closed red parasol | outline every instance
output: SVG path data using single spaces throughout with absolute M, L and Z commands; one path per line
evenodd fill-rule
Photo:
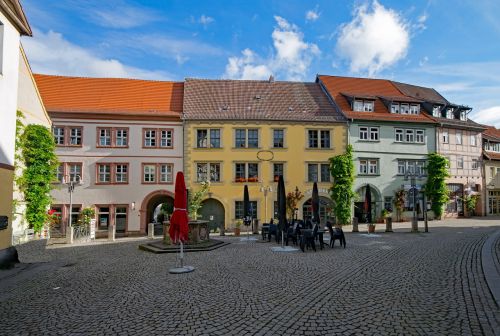
M 174 211 L 171 217 L 170 221 L 170 225 L 169 232 L 170 238 L 173 243 L 184 242 L 188 241 L 188 235 L 189 231 L 188 220 L 189 222 L 187 211 L 187 189 L 186 191 L 184 176 L 182 172 L 178 172 L 176 176 L 175 188 L 174 205 Z

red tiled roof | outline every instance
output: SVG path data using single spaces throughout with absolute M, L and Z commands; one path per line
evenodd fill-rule
M 500 130 L 493 126 L 486 125 L 482 125 L 487 128 L 486 129 L 483 134 L 483 137 L 498 141 L 500 142 Z
M 487 158 L 491 160 L 500 160 L 500 153 L 491 151 L 486 151 L 485 149 L 484 153 Z
M 337 104 L 347 117 L 351 119 L 390 121 L 407 122 L 416 122 L 435 123 L 434 119 L 424 113 L 416 115 L 404 115 L 391 113 L 383 102 L 381 97 L 390 98 L 390 100 L 407 102 L 409 98 L 405 95 L 389 80 L 380 79 L 360 78 L 332 76 L 319 75 L 318 77 Z M 344 93 L 348 91 L 350 95 L 365 96 L 376 96 L 374 108 L 374 112 L 361 112 L 353 111 L 349 102 Z
M 319 84 L 315 83 L 271 81 L 245 80 L 221 80 L 191 79 L 187 78 L 185 82 L 184 119 L 190 120 L 265 120 L 327 122 L 346 122 L 345 117 L 337 111 Z
M 117 114 L 160 115 L 180 117 L 183 105 L 183 82 L 174 82 L 128 79 L 70 77 L 34 74 L 35 79 L 43 101 L 48 112 L 106 113 Z

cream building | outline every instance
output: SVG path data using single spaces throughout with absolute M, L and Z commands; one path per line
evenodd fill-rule
M 109 78 L 88 78 L 34 75 L 47 110 L 53 122 L 53 131 L 57 147 L 56 151 L 61 164 L 58 171 L 57 189 L 53 191 L 54 202 L 52 208 L 62 217 L 57 230 L 64 235 L 70 216 L 70 202 L 67 184 L 70 180 L 77 183 L 72 195 L 71 220 L 75 224 L 83 207 L 94 207 L 97 219 L 97 236 L 107 235 L 108 225 L 116 225 L 117 236 L 145 235 L 148 223 L 153 221 L 153 212 L 158 205 L 167 202 L 173 202 L 175 173 L 183 170 L 183 130 L 181 120 L 183 89 L 183 83 Z
M 13 257 L 12 240 L 12 217 L 15 139 L 16 119 L 16 112 L 18 104 L 19 61 L 20 57 L 20 35 L 32 36 L 32 32 L 19 1 L 15 0 L 0 0 L 0 102 L 0 116 L 1 120 L 0 133 L 0 184 L 1 188 L 0 197 L 0 264 L 7 262 Z

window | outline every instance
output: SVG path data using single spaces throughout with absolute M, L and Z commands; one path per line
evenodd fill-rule
M 58 165 L 57 170 L 56 180 L 55 182 L 63 183 L 64 181 L 64 164 L 62 163 Z
M 128 129 L 117 129 L 115 130 L 116 138 L 115 145 L 118 147 L 127 147 L 128 145 Z
M 53 129 L 54 140 L 56 145 L 61 146 L 75 146 L 82 147 L 82 139 L 83 127 L 79 126 L 54 126 Z
M 173 129 L 163 129 L 157 128 L 159 129 L 143 129 L 143 148 L 173 148 Z
M 320 170 L 321 182 L 329 182 L 331 181 L 330 176 L 331 176 L 330 172 L 330 168 L 329 164 L 320 164 Z
M 400 110 L 401 112 L 399 113 L 404 114 L 409 114 L 409 104 L 403 103 L 400 106 Z
M 279 178 L 279 176 L 283 176 L 284 178 L 284 164 L 282 163 L 273 163 L 273 180 L 274 182 L 278 182 Z
M 433 106 L 433 111 L 432 113 L 434 117 L 438 117 L 442 116 L 440 114 L 440 106 L 436 105 Z
M 415 161 L 415 173 L 420 176 L 422 176 L 426 174 L 425 169 L 425 162 L 423 161 Z
M 453 119 L 453 108 L 448 108 L 446 111 L 446 118 L 449 119 Z
M 117 206 L 115 209 L 115 219 L 116 233 L 124 233 L 126 232 L 127 224 L 127 207 L 125 206 Z
M 447 143 L 445 144 L 449 143 L 449 135 L 448 131 L 443 131 L 442 133 L 442 137 L 443 143 Z
M 235 182 L 258 182 L 259 180 L 259 174 L 258 163 L 235 163 Z
M 398 160 L 398 175 L 404 175 L 406 171 L 406 161 L 402 160 Z
M 173 146 L 173 130 L 160 130 L 160 147 L 168 148 L 172 148 Z
M 309 147 L 307 148 L 330 148 L 331 145 L 330 140 L 330 131 L 328 130 L 308 130 L 308 143 Z
M 160 183 L 172 183 L 173 181 L 173 165 L 171 164 L 160 164 L 160 180 L 159 178 Z
M 156 130 L 145 130 L 144 133 L 144 147 L 156 147 Z
M 110 183 L 111 181 L 111 164 L 99 164 L 97 165 L 98 169 L 98 173 L 97 182 L 100 183 Z
M 197 163 L 196 168 L 197 183 L 198 182 L 203 182 L 208 180 L 208 175 L 209 163 Z
M 64 145 L 65 141 L 65 137 L 64 135 L 65 131 L 64 127 L 54 127 L 53 129 L 53 133 L 56 146 L 57 145 Z
M 107 128 L 100 128 L 99 130 L 98 128 L 99 134 L 99 140 L 98 142 L 99 146 L 106 147 L 111 146 L 111 129 Z
M 282 129 L 274 129 L 273 132 L 273 148 L 284 148 L 284 130 Z
M 373 112 L 374 108 L 374 101 L 368 100 L 355 100 L 353 104 L 353 109 L 354 111 L 363 112 Z
M 368 140 L 368 127 L 360 127 L 359 130 L 359 134 L 360 140 Z
M 424 143 L 425 141 L 425 137 L 424 130 L 416 130 L 416 143 Z
M 258 134 L 258 129 L 236 129 L 235 132 L 235 147 L 238 148 L 258 148 L 259 143 Z
M 376 159 L 361 159 L 359 165 L 359 174 L 362 175 L 377 175 L 379 174 L 378 165 L 378 160 Z
M 220 129 L 210 129 L 210 147 L 213 148 L 221 148 L 221 138 Z
M 473 170 L 477 170 L 479 166 L 478 162 L 479 163 L 480 162 L 476 159 L 472 159 L 472 163 L 471 167 Z
M 67 163 L 66 169 L 70 179 L 70 181 L 79 182 L 79 180 L 82 180 L 82 163 Z
M 414 130 L 410 130 L 409 129 L 405 130 L 405 141 L 408 142 L 413 143 L 414 141 Z
M 243 219 L 244 215 L 244 212 L 243 201 L 235 201 L 235 219 Z M 257 217 L 258 210 L 257 206 L 257 201 L 250 201 L 250 214 L 251 218 L 256 219 Z
M 474 134 L 470 136 L 470 145 L 473 146 L 477 146 L 477 138 L 475 134 Z
M 370 130 L 370 141 L 378 141 L 379 139 L 379 128 L 377 127 L 371 127 Z
M 420 105 L 416 104 L 411 104 L 410 107 L 409 113 L 412 114 L 419 114 L 420 109 Z
M 221 172 L 220 163 L 210 163 L 210 182 L 220 182 L 220 178 Z
M 330 169 L 329 164 L 317 163 L 308 163 L 307 168 L 308 182 L 329 182 L 331 181 L 330 176 Z
M 76 128 L 70 128 L 70 145 L 73 146 L 81 146 L 82 144 L 82 128 L 78 127 Z
M 154 164 L 145 164 L 147 165 L 143 165 L 143 183 L 155 183 L 156 179 L 156 165 Z
M 81 207 L 79 206 L 73 206 L 71 209 L 71 225 L 77 225 L 79 220 L 80 216 Z
M 466 111 L 461 111 L 460 114 L 460 120 L 465 121 L 467 120 L 467 115 Z
M 208 131 L 205 129 L 200 129 L 198 130 L 197 131 L 197 148 L 207 148 L 208 142 Z
M 426 162 L 423 160 L 398 160 L 398 175 L 413 174 L 418 174 L 416 175 L 422 176 L 426 175 Z
M 464 162 L 463 157 L 457 157 L 457 168 L 459 169 L 463 169 L 464 167 Z
M 403 142 L 404 140 L 404 130 L 402 129 L 395 129 L 395 141 L 398 142 Z
M 400 111 L 400 105 L 397 103 L 392 103 L 391 106 L 391 113 L 396 113 L 397 115 Z
M 128 164 L 115 164 L 115 183 L 128 183 Z
M 97 215 L 98 219 L 98 230 L 107 230 L 108 228 L 109 223 L 110 219 L 110 208 L 107 206 L 103 207 L 98 207 Z
M 54 228 L 57 229 L 61 229 L 62 221 L 62 206 L 58 205 L 54 205 L 56 206 L 51 206 L 51 210 L 53 211 L 52 215 L 55 220 L 54 224 Z
M 392 211 L 393 204 L 392 203 L 393 198 L 391 197 L 384 197 L 384 209 L 391 211 Z
M 461 145 L 462 145 L 462 132 L 457 130 L 456 133 L 456 144 Z

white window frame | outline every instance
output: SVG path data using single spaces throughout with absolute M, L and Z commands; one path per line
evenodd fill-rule
M 446 131 L 442 131 L 442 137 L 443 143 L 448 144 L 449 144 L 449 133 L 446 129 Z
M 160 129 L 159 132 L 160 138 L 160 142 L 159 147 L 166 148 L 172 148 L 173 146 L 173 130 L 169 129 Z
M 418 143 L 422 144 L 425 143 L 425 131 L 420 129 L 417 129 L 415 132 L 415 142 Z
M 411 129 L 405 129 L 405 133 L 404 142 L 409 143 L 414 143 L 415 141 L 415 130 Z M 411 136 L 411 140 L 409 140 L 410 138 Z
M 367 141 L 369 140 L 369 127 L 359 127 L 359 136 L 360 140 Z
M 116 163 L 114 168 L 115 172 L 114 183 L 119 183 L 117 184 L 124 183 L 128 183 L 128 167 L 129 165 L 125 163 Z
M 379 128 L 377 127 L 370 127 L 369 134 L 369 140 L 372 141 L 379 141 Z
M 395 141 L 398 142 L 404 142 L 405 137 L 405 133 L 404 129 L 399 128 L 395 128 Z
M 159 172 L 159 183 L 172 183 L 173 181 L 173 164 L 160 163 L 158 168 Z
M 477 136 L 476 134 L 472 134 L 471 136 L 470 134 L 470 145 L 476 147 L 477 145 Z
M 464 160 L 463 156 L 457 156 L 457 161 L 456 159 L 457 165 L 457 169 L 464 169 Z
M 455 132 L 456 138 L 456 143 L 457 145 L 461 145 L 463 144 L 463 140 L 462 131 L 456 130 L 456 134 Z

